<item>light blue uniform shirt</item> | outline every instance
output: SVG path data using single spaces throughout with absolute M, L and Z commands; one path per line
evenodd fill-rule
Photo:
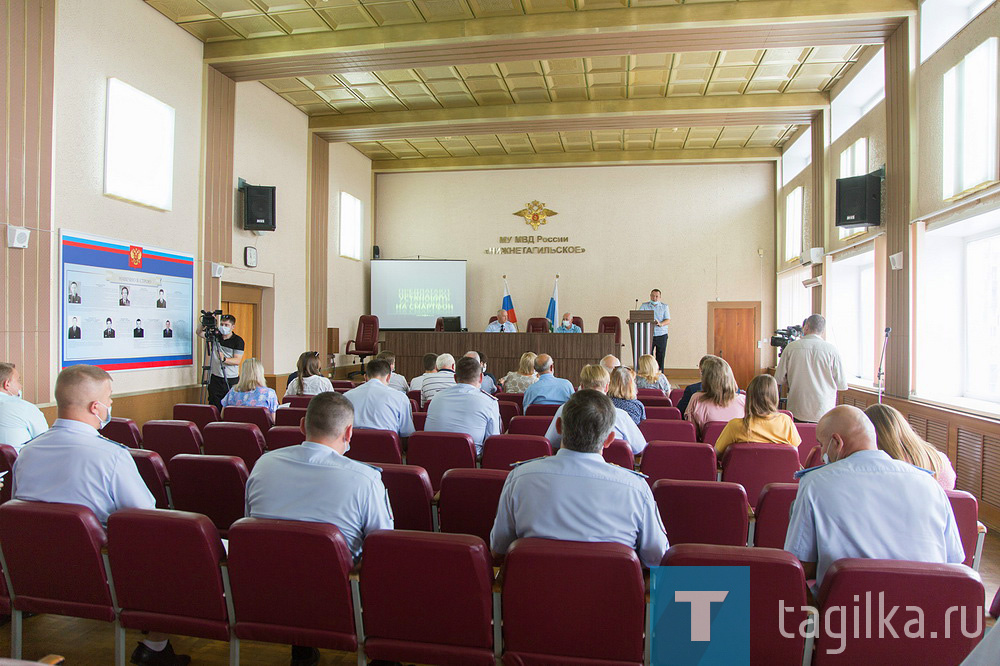
M 472 385 L 457 382 L 455 385 L 441 391 L 435 396 L 428 409 L 424 430 L 446 432 L 463 433 L 470 434 L 475 444 L 477 456 L 481 454 L 484 440 L 489 436 L 501 434 L 501 420 L 498 401 Z
M 57 419 L 51 428 L 22 447 L 14 466 L 13 497 L 21 500 L 77 504 L 90 508 L 102 524 L 106 524 L 109 515 L 118 510 L 129 508 L 155 509 L 155 500 L 140 475 L 133 459 L 125 446 L 102 437 L 95 428 L 79 421 L 67 419 Z
M 484 332 L 493 333 L 501 332 L 508 333 L 516 333 L 516 326 L 510 321 L 505 322 L 502 326 L 497 320 L 489 323 Z
M 523 463 L 512 470 L 504 485 L 491 535 L 491 549 L 503 555 L 516 538 L 530 537 L 589 542 L 616 542 L 634 548 L 643 564 L 649 567 L 658 566 L 668 546 L 667 536 L 648 483 L 639 475 L 607 463 L 600 454 L 583 453 L 561 448 L 556 455 Z
M 617 438 L 625 441 L 636 456 L 647 447 L 647 441 L 635 422 L 623 409 L 615 408 L 616 417 L 614 427 Z M 562 435 L 556 430 L 556 420 L 561 417 L 563 406 L 560 406 L 553 418 L 545 435 L 554 450 L 560 448 Z
M 497 392 L 497 387 L 495 382 L 491 376 L 484 374 L 482 383 L 481 387 L 482 391 L 492 395 Z
M 19 451 L 23 444 L 48 430 L 48 425 L 41 411 L 33 404 L 16 396 L 0 393 L 0 443 L 10 445 Z
M 961 563 L 965 556 L 950 502 L 945 493 L 932 475 L 905 462 L 894 460 L 882 451 L 859 451 L 844 459 L 812 470 L 802 476 L 792 511 L 784 547 L 801 561 L 817 563 L 816 585 L 818 589 L 827 570 L 837 559 L 847 558 L 893 559 L 939 563 Z
M 568 380 L 556 377 L 549 371 L 548 373 L 539 374 L 537 381 L 528 387 L 524 392 L 522 405 L 524 409 L 533 404 L 563 404 L 571 397 L 574 391 L 573 385 Z
M 656 321 L 660 321 L 670 318 L 669 306 L 661 301 L 657 302 L 647 301 L 640 306 L 639 310 L 652 310 Z M 668 325 L 660 326 L 655 324 L 653 333 L 654 337 L 668 334 Z
M 347 458 L 329 447 L 314 442 L 306 441 L 302 444 L 268 452 L 258 460 L 248 479 L 246 489 L 246 515 L 257 518 L 292 520 L 333 524 L 340 529 L 356 561 L 360 557 L 365 536 L 378 529 L 393 529 L 394 523 L 389 499 L 379 469 Z
M 377 429 L 395 431 L 402 437 L 409 437 L 414 431 L 411 406 L 406 395 L 385 384 L 379 379 L 371 379 L 364 384 L 348 391 L 344 395 L 354 406 L 354 427 L 361 429 Z
M 582 329 L 578 325 L 572 324 L 567 328 L 561 324 L 553 329 L 555 333 L 582 333 Z

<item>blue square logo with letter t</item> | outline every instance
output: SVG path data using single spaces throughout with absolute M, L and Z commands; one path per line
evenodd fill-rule
M 750 567 L 712 567 L 662 566 L 651 569 L 651 665 L 656 666 L 750 665 Z

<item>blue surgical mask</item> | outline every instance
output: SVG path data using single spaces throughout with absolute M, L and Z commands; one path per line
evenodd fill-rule
M 98 429 L 102 429 L 105 427 L 111 422 L 112 418 L 112 409 L 111 405 L 105 405 L 99 402 L 99 404 L 106 407 L 107 413 L 105 418 L 101 419 L 100 428 Z
M 831 460 L 830 462 L 829 456 L 827 453 L 823 453 L 822 459 L 823 459 L 824 464 L 830 464 Z

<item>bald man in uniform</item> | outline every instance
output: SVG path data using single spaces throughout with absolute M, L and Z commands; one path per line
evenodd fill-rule
M 803 471 L 791 515 L 784 548 L 800 559 L 807 579 L 815 577 L 817 591 L 828 568 L 839 558 L 893 559 L 937 563 L 961 563 L 965 556 L 949 499 L 930 472 L 893 458 L 877 448 L 874 426 L 862 411 L 852 406 L 841 405 L 828 412 L 819 422 L 816 433 L 827 465 Z

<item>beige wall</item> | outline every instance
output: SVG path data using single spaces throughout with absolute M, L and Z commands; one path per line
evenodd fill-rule
M 559 308 L 584 318 L 587 330 L 594 331 L 601 315 L 617 315 L 624 321 L 636 300 L 645 301 L 651 288 L 660 287 L 673 316 L 666 366 L 693 368 L 707 349 L 707 302 L 712 301 L 762 301 L 762 327 L 769 334 L 774 315 L 774 167 L 772 163 L 726 165 L 601 167 L 379 175 L 377 179 L 376 240 L 386 258 L 426 257 L 468 260 L 468 328 L 480 330 L 502 301 L 503 275 L 507 275 L 521 329 L 529 317 L 545 315 L 555 275 L 559 273 Z M 585 254 L 533 255 L 486 255 L 484 249 L 497 246 L 499 235 L 534 235 L 523 219 L 511 215 L 535 198 L 559 213 L 537 232 L 549 236 L 569 236 L 569 244 L 587 248 Z

